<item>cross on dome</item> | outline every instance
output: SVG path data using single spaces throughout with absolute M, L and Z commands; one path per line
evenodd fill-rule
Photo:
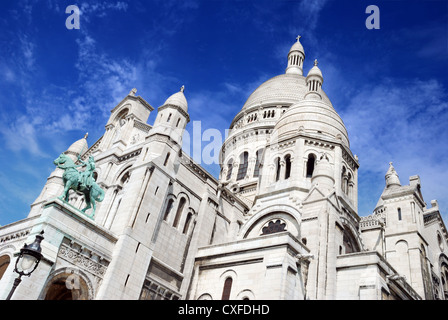
M 297 41 L 299 41 L 301 37 L 299 34 L 296 38 Z

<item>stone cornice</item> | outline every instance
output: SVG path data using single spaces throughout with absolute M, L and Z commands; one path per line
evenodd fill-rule
M 187 123 L 190 122 L 190 118 L 188 113 L 180 107 L 176 105 L 170 104 L 166 104 L 158 108 L 158 112 L 159 112 L 167 108 L 173 108 L 177 110 L 187 119 Z
M 147 102 L 141 97 L 139 96 L 128 95 L 114 107 L 111 111 L 112 114 L 117 108 L 118 108 L 123 105 L 123 103 L 127 100 L 131 100 L 140 102 L 143 106 L 147 108 L 150 112 L 154 110 L 154 108 Z

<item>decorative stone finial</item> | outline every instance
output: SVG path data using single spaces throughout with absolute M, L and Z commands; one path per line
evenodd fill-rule
M 84 137 L 84 139 L 87 139 L 88 135 L 88 133 L 87 131 Z
M 318 66 L 318 62 L 316 58 L 314 61 L 314 66 Z
M 138 89 L 134 88 L 130 91 L 129 95 L 134 96 L 136 95 L 134 94 L 138 91 L 136 90 Z
M 180 92 L 184 92 L 185 88 L 185 87 L 183 84 L 181 88 L 180 87 Z
M 388 188 L 391 186 L 401 186 L 401 184 L 397 173 L 391 162 L 389 162 L 389 166 L 390 166 L 385 176 L 386 182 L 386 187 Z

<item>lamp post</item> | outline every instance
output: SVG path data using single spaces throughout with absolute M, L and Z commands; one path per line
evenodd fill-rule
M 10 300 L 15 290 L 21 282 L 21 276 L 30 276 L 37 267 L 42 257 L 41 250 L 40 242 L 44 239 L 43 235 L 44 231 L 40 231 L 42 232 L 36 236 L 35 240 L 32 244 L 28 245 L 25 243 L 18 256 L 15 265 L 14 272 L 18 273 L 19 275 L 15 280 L 12 288 L 6 300 Z

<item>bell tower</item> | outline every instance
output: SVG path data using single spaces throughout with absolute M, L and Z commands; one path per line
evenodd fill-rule
M 129 93 L 116 107 L 112 109 L 110 117 L 105 127 L 106 131 L 103 136 L 99 149 L 102 151 L 116 147 L 121 150 L 126 149 L 131 144 L 133 129 L 137 122 L 146 124 L 150 113 L 155 109 L 141 97 L 136 95 L 137 89 L 133 88 Z

